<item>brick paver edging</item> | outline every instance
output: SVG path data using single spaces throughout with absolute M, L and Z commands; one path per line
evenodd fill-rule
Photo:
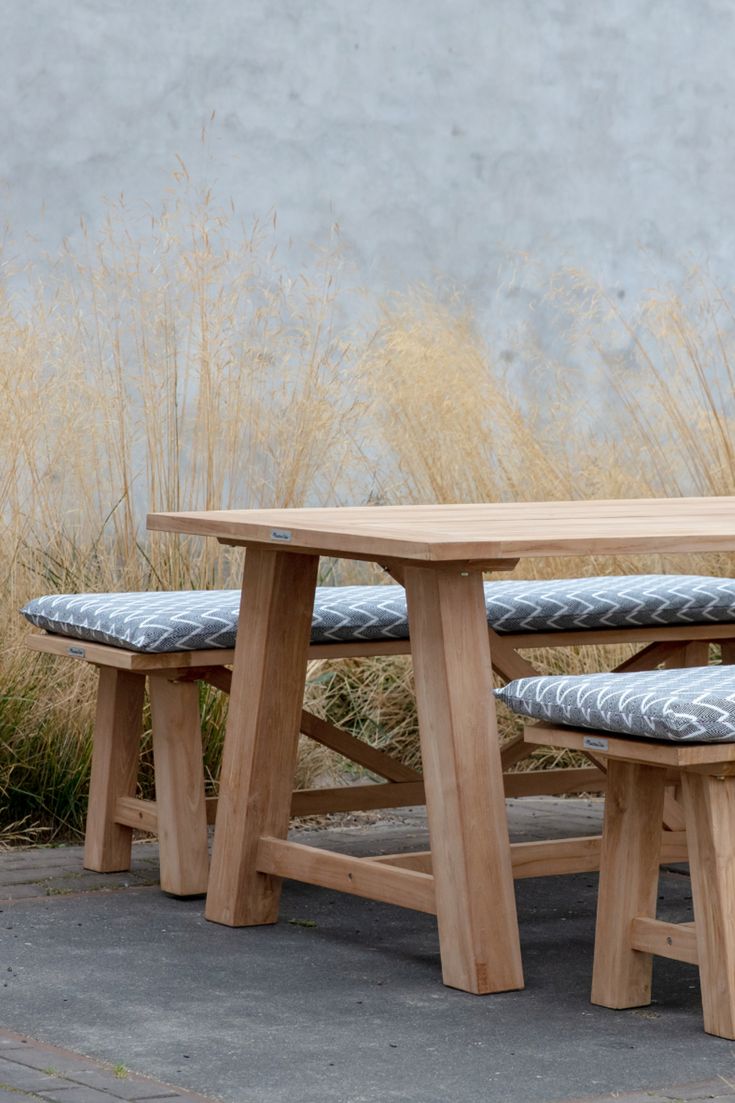
M 590 1096 L 564 1101 L 564 1103 L 700 1103 L 707 1100 L 711 1103 L 735 1103 L 735 1069 L 731 1077 L 719 1076 L 715 1079 L 633 1092 L 615 1092 L 601 1096 Z
M 112 1103 L 122 1101 L 160 1101 L 164 1103 L 216 1103 L 215 1100 L 110 1065 L 0 1028 L 0 1103 L 26 1103 L 43 1100 L 47 1103 Z

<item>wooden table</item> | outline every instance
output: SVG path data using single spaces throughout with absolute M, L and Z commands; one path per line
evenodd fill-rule
M 206 914 L 209 919 L 234 926 L 276 922 L 282 876 L 437 914 L 444 983 L 469 992 L 484 993 L 522 988 L 523 981 L 494 703 L 482 571 L 507 570 L 523 556 L 591 555 L 735 550 L 735 497 L 470 505 L 154 513 L 147 522 L 152 530 L 210 536 L 247 549 L 240 623 L 248 626 L 237 638 Z M 406 587 L 431 847 L 430 858 L 357 859 L 286 841 L 314 595 L 320 555 L 378 562 Z

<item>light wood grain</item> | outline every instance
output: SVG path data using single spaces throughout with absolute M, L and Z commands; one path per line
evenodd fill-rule
M 256 871 L 255 854 L 260 836 L 286 837 L 297 752 L 318 560 L 315 556 L 286 554 L 270 548 L 252 549 L 246 557 L 240 620 L 249 630 L 238 635 L 221 774 L 220 795 L 215 831 L 206 914 L 209 919 L 233 926 L 275 922 L 279 913 L 280 879 Z
M 205 669 L 231 666 L 234 660 L 234 649 L 216 649 L 186 652 L 143 653 L 42 632 L 30 632 L 23 641 L 29 649 L 96 664 L 141 672 L 178 668 Z M 590 645 L 643 644 L 650 642 L 683 642 L 702 639 L 720 641 L 723 648 L 732 647 L 735 655 L 735 624 L 721 624 L 609 629 L 496 634 L 505 647 L 517 650 Z M 333 659 L 404 655 L 411 654 L 410 640 L 367 641 L 310 644 L 308 654 L 310 659 Z M 498 656 L 494 661 L 496 669 L 510 679 L 512 674 L 503 670 L 502 657 Z
M 634 655 L 623 661 L 614 668 L 615 673 L 629 673 L 654 669 L 668 660 L 681 655 L 684 648 L 679 641 L 669 641 L 665 642 L 653 642 Z M 705 641 L 703 646 L 708 648 L 709 644 Z
M 343 730 L 303 709 L 301 716 L 300 730 L 303 734 L 342 755 L 391 782 L 418 782 L 422 780 L 419 772 Z
M 504 771 L 509 769 L 519 762 L 529 757 L 533 749 L 525 743 L 522 734 L 518 734 L 501 747 L 501 764 Z
M 505 796 L 514 798 L 530 796 L 553 796 L 574 793 L 603 793 L 606 786 L 606 776 L 598 768 L 572 767 L 548 770 L 526 771 L 515 773 L 507 773 L 503 775 L 503 784 Z
M 134 797 L 119 797 L 115 804 L 114 818 L 116 823 L 144 832 L 156 835 L 158 828 L 158 821 L 157 808 L 155 800 L 145 799 Z
M 104 667 L 99 673 L 98 691 L 93 744 L 89 802 L 85 835 L 84 868 L 102 872 L 122 871 L 130 868 L 132 832 L 129 826 L 116 822 L 116 810 L 118 798 L 135 796 L 145 684 L 145 676 Z
M 295 790 L 292 795 L 291 816 L 303 817 L 339 812 L 376 810 L 425 804 L 425 788 L 422 780 L 417 781 L 351 785 Z M 505 774 L 503 780 L 506 796 L 517 798 L 526 796 L 555 795 L 579 792 L 604 792 L 605 778 L 599 771 L 582 768 L 569 768 L 548 771 Z M 143 826 L 143 818 L 149 825 L 155 822 L 155 812 L 142 813 L 142 805 L 151 806 L 151 801 L 118 802 L 118 808 L 124 809 L 117 822 L 155 832 L 155 827 Z M 215 823 L 218 797 L 207 798 L 207 816 L 210 823 Z
M 203 757 L 199 715 L 198 686 L 194 683 L 174 683 L 164 674 L 154 674 L 149 680 L 156 794 L 157 828 L 159 847 L 161 889 L 173 895 L 186 896 L 206 893 L 209 869 L 208 836 L 202 761 Z
M 144 673 L 165 669 L 205 669 L 231 666 L 234 661 L 234 649 L 217 649 L 153 653 L 135 651 L 110 645 L 94 643 L 44 632 L 31 632 L 24 639 L 25 646 L 34 651 L 55 654 L 65 658 Z M 310 659 L 329 659 L 356 658 L 410 654 L 410 642 L 404 639 L 310 644 L 308 654 Z
M 504 558 L 487 559 L 474 557 L 466 560 L 455 559 L 433 562 L 429 565 L 437 569 L 449 569 L 454 571 L 477 570 L 485 573 L 506 572 L 512 570 L 518 563 L 520 559 Z M 421 561 L 414 558 L 403 560 L 393 560 L 380 564 L 394 580 L 404 586 L 405 567 L 420 565 Z
M 317 815 L 336 812 L 359 811 L 405 807 L 425 804 L 425 794 L 424 785 L 421 781 L 331 787 L 294 791 L 291 806 L 291 815 L 298 817 Z
M 524 739 L 530 744 L 556 746 L 578 750 L 585 750 L 585 739 L 592 737 L 606 742 L 604 748 L 594 748 L 594 753 L 606 758 L 653 764 L 678 770 L 684 767 L 718 771 L 728 768 L 735 762 L 735 743 L 668 743 L 645 739 L 635 739 L 599 730 L 566 727 L 539 722 L 528 725 L 524 728 Z
M 705 640 L 687 642 L 683 649 L 683 653 L 680 664 L 680 668 L 687 668 L 702 667 L 708 665 L 709 661 L 709 642 Z
M 515 649 L 530 650 L 541 648 L 575 646 L 659 643 L 684 643 L 690 640 L 723 641 L 723 647 L 735 637 L 735 622 L 717 624 L 653 626 L 637 628 L 631 627 L 586 629 L 551 631 L 538 631 L 531 633 L 504 633 L 501 638 L 507 644 Z
M 672 923 L 649 918 L 638 917 L 633 920 L 631 926 L 631 947 L 635 950 L 648 954 L 653 954 L 698 965 L 698 952 L 695 928 L 694 924 Z
M 488 627 L 488 633 L 491 651 L 493 669 L 509 682 L 517 678 L 537 676 L 538 672 L 534 666 L 520 655 L 516 649 L 490 627 Z
M 464 505 L 376 507 L 284 510 L 240 510 L 150 514 L 147 526 L 153 530 L 213 536 L 227 542 L 276 545 L 291 550 L 379 561 L 398 559 L 439 563 L 516 558 L 526 556 L 629 554 L 648 551 L 675 552 L 731 550 L 735 543 L 735 497 L 604 500 L 535 503 L 529 502 Z
M 686 862 L 688 858 L 688 848 L 686 831 L 666 828 L 661 833 L 661 848 L 660 857 L 662 865 L 677 862 Z
M 655 918 L 661 843 L 665 772 L 657 767 L 612 760 L 609 764 L 602 846 L 591 999 L 593 1003 L 613 1008 L 637 1007 L 650 1003 L 652 959 L 650 954 L 632 948 L 630 940 L 631 922 L 637 918 Z
M 690 852 L 690 868 L 705 1031 L 729 1039 L 735 1038 L 735 928 L 732 923 L 735 912 L 735 780 L 683 771 L 682 790 Z
M 587 874 L 599 868 L 601 835 L 585 835 L 575 838 L 558 838 L 542 839 L 534 843 L 511 843 L 511 860 L 514 880 L 519 880 L 525 877 L 552 877 L 570 874 Z M 433 871 L 431 850 L 419 850 L 413 854 L 385 854 L 372 860 L 406 869 L 417 869 L 428 874 Z M 673 846 L 671 831 L 662 836 L 661 862 L 665 863 L 679 858 L 683 834 L 673 836 Z
M 301 733 L 347 758 L 351 761 L 392 782 L 411 781 L 421 781 L 421 774 L 414 769 L 405 765 L 398 760 L 322 718 L 318 717 L 306 710 L 302 710 L 300 728 Z M 202 672 L 194 671 L 198 676 L 201 672 L 201 679 L 229 694 L 231 690 L 232 675 L 231 671 L 223 668 Z
M 159 670 L 183 669 L 193 667 L 204 668 L 231 664 L 234 660 L 234 649 L 214 649 L 184 652 L 176 651 L 159 653 L 139 652 L 119 647 L 42 632 L 31 632 L 24 639 L 25 646 L 34 651 L 53 654 L 73 660 L 86 662 L 103 667 L 117 668 L 142 673 Z
M 669 830 L 685 830 L 685 818 L 683 806 L 676 796 L 679 786 L 667 786 L 665 791 L 664 810 L 664 815 L 663 820 L 665 827 Z
M 256 865 L 261 872 L 280 877 L 289 877 L 312 884 L 432 914 L 435 910 L 433 876 L 420 872 L 395 868 L 364 858 L 357 858 L 271 837 L 262 837 L 257 846 Z
M 523 983 L 499 748 L 493 708 L 491 665 L 481 575 L 473 573 L 464 575 L 407 567 L 405 573 L 430 838 L 434 859 L 434 878 L 444 983 L 475 993 L 521 988 Z
M 518 879 L 594 871 L 599 869 L 601 836 L 587 836 L 574 838 L 510 844 L 514 879 Z
M 408 869 L 429 874 L 433 873 L 432 855 L 430 850 L 405 853 L 391 854 L 372 856 L 371 861 L 392 866 L 403 869 Z

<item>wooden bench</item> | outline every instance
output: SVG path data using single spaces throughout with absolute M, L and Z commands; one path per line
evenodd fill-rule
M 731 666 L 619 674 L 524 679 L 497 691 L 521 714 L 541 719 L 525 728 L 524 737 L 529 747 L 541 745 L 592 753 L 604 766 L 607 776 L 591 1002 L 616 1009 L 650 1004 L 653 954 L 699 965 L 705 1031 L 730 1039 L 735 1038 L 735 713 L 735 672 Z M 661 823 L 668 785 L 674 780 L 680 785 L 691 875 L 694 922 L 673 923 L 657 919 L 658 878 L 662 854 Z
M 216 815 L 216 798 L 205 798 L 199 711 L 199 682 L 229 692 L 232 649 L 148 652 L 43 631 L 28 636 L 29 648 L 97 666 L 99 678 L 84 866 L 104 873 L 129 869 L 133 829 L 154 833 L 160 838 L 161 888 L 174 895 L 194 895 L 206 892 L 208 867 L 207 826 Z M 677 625 L 499 633 L 489 628 L 494 669 L 507 680 L 538 673 L 519 652 L 537 648 L 628 643 L 641 646 L 641 650 L 617 669 L 628 671 L 646 669 L 662 664 L 696 665 L 707 660 L 710 642 L 719 642 L 728 656 L 735 643 L 735 624 Z M 301 732 L 385 780 L 381 783 L 295 791 L 291 813 L 296 816 L 412 805 L 424 802 L 423 783 L 419 772 L 307 711 L 302 712 Z M 589 766 L 512 774 L 507 771 L 531 752 L 520 736 L 502 750 L 506 796 L 516 797 L 604 790 L 607 777 L 593 758 Z M 593 839 L 521 844 L 513 850 L 517 877 L 598 869 L 599 847 Z M 313 643 L 308 656 L 313 659 L 339 659 L 411 654 L 409 639 Z M 135 796 L 146 685 L 151 702 L 156 801 L 142 800 Z M 669 795 L 664 819 L 667 824 L 666 860 L 685 855 L 680 810 Z
M 608 763 L 591 1001 L 595 1004 L 616 1009 L 645 1006 L 651 1003 L 652 958 L 657 955 L 698 965 L 706 1032 L 735 1040 L 735 845 L 735 744 L 679 745 L 616 737 L 602 731 L 563 729 L 541 724 L 526 727 L 526 742 L 583 750 L 593 744 Z M 671 923 L 656 918 L 661 843 L 660 818 L 663 810 L 665 786 L 672 770 L 680 774 L 691 877 L 695 922 Z

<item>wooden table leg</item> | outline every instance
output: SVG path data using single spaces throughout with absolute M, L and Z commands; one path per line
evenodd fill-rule
M 258 841 L 262 834 L 283 839 L 287 834 L 297 750 L 318 563 L 318 556 L 291 553 L 256 545 L 247 550 L 239 621 L 245 630 L 238 632 L 220 783 L 220 791 L 206 909 L 206 918 L 235 927 L 276 922 L 282 879 L 256 872 L 255 857 Z
M 523 980 L 501 762 L 496 725 L 490 653 L 481 573 L 406 566 L 405 575 L 438 920 L 443 979 L 447 985 L 478 994 L 523 988 Z

